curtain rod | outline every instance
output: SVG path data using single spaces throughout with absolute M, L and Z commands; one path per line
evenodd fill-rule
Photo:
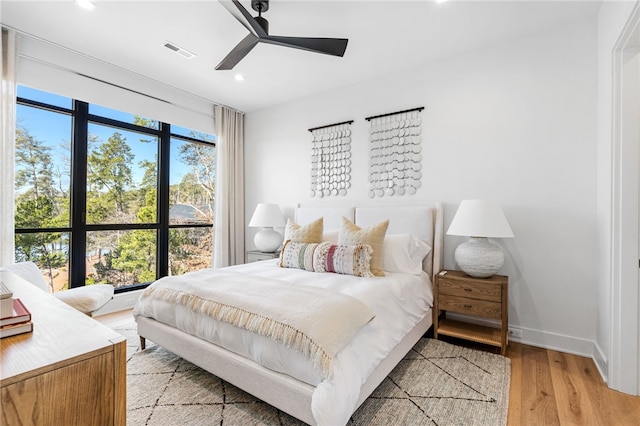
M 373 119 L 389 116 L 404 113 L 416 111 L 421 111 L 425 108 L 423 107 L 416 107 L 418 108 L 409 109 L 395 112 L 372 116 L 365 118 L 365 120 L 369 121 Z
M 351 120 L 349 121 L 341 122 L 317 127 L 308 129 L 309 132 L 314 132 L 312 131 L 319 130 L 325 128 L 342 125 L 345 124 L 351 124 L 355 121 Z

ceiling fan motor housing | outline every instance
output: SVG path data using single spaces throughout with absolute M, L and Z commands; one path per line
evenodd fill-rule
M 267 0 L 251 0 L 251 5 L 253 9 L 254 10 L 260 13 L 268 11 L 269 7 L 269 1 Z
M 269 33 L 269 22 L 264 18 L 260 16 L 254 18 L 257 23 L 262 27 L 267 34 Z
M 267 20 L 260 15 L 269 9 L 269 0 L 252 0 L 251 5 L 254 10 L 258 12 L 258 16 L 254 18 L 257 23 L 262 27 L 267 34 L 269 33 L 269 24 Z

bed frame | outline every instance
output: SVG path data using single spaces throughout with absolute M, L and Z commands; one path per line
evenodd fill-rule
M 270 370 L 253 361 L 213 344 L 147 317 L 138 316 L 137 321 L 138 331 L 143 349 L 145 339 L 149 339 L 162 347 L 281 410 L 311 425 L 316 425 L 311 409 L 311 399 L 315 388 L 309 384 L 301 382 L 287 375 Z M 442 269 L 443 231 L 443 209 L 440 201 L 416 206 L 386 207 L 339 208 L 327 207 L 318 208 L 308 207 L 298 207 L 296 214 L 297 223 L 304 224 L 323 216 L 326 230 L 332 229 L 333 225 L 338 225 L 343 215 L 354 219 L 359 226 L 368 226 L 389 218 L 390 224 L 387 234 L 411 233 L 425 240 L 433 249 L 424 261 L 423 268 L 433 280 L 436 274 Z M 432 313 L 430 309 L 425 316 L 398 344 L 387 357 L 376 368 L 361 388 L 360 395 L 354 411 L 359 407 L 428 330 L 432 324 Z

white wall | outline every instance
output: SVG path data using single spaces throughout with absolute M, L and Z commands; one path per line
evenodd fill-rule
M 596 177 L 597 26 L 595 18 L 524 39 L 513 40 L 328 93 L 246 115 L 246 216 L 248 221 L 258 201 L 278 202 L 290 218 L 296 203 L 330 204 L 407 203 L 437 199 L 445 202 L 445 227 L 449 224 L 460 200 L 467 198 L 489 198 L 500 202 L 515 234 L 515 239 L 499 241 L 506 250 L 506 262 L 501 272 L 510 276 L 510 324 L 524 329 L 522 341 L 591 356 L 596 335 L 597 286 Z M 364 117 L 423 105 L 423 182 L 416 195 L 372 200 L 367 199 L 368 124 Z M 352 186 L 347 196 L 324 199 L 310 197 L 310 134 L 308 128 L 352 119 Z M 445 237 L 445 267 L 454 269 L 453 252 L 461 237 Z M 247 248 L 252 248 L 253 229 L 247 233 Z

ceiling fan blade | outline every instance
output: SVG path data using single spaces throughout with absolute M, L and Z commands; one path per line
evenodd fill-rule
M 263 37 L 267 36 L 267 32 L 264 29 L 246 9 L 242 5 L 238 0 L 233 0 L 229 1 L 225 0 L 220 0 L 220 3 L 248 30 L 258 37 Z
M 293 37 L 280 36 L 267 36 L 265 37 L 261 37 L 260 41 L 271 44 L 296 48 L 313 52 L 326 54 L 334 56 L 343 56 L 347 46 L 348 39 L 328 38 Z
M 256 46 L 260 39 L 252 34 L 248 34 L 244 39 L 240 41 L 222 61 L 216 66 L 215 70 L 230 70 L 252 50 Z

